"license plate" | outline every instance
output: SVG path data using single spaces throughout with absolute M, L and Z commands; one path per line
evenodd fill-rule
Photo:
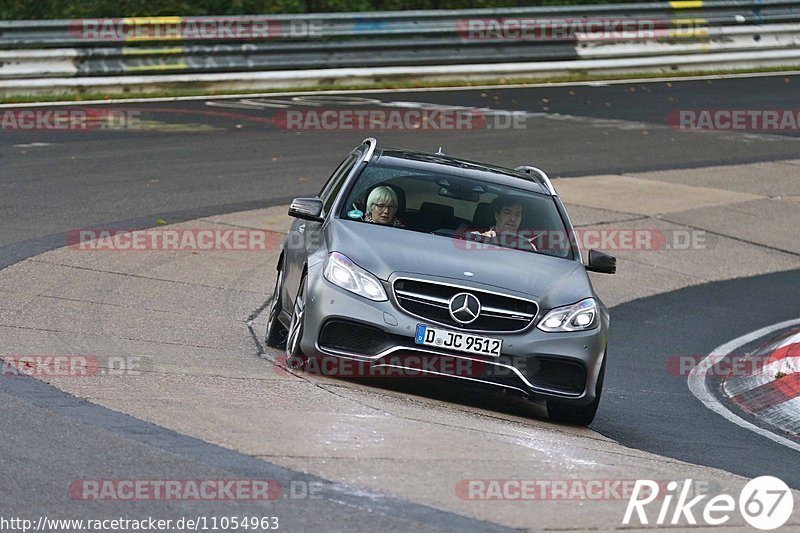
M 448 349 L 472 354 L 497 357 L 501 355 L 502 341 L 501 339 L 492 338 L 435 328 L 420 324 L 418 324 L 416 330 L 415 341 L 416 344 Z

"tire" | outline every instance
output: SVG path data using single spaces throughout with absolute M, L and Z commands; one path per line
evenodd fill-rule
M 265 338 L 265 344 L 270 347 L 281 349 L 285 347 L 288 332 L 278 318 L 282 307 L 281 302 L 281 296 L 283 281 L 283 266 L 281 262 L 278 268 L 278 274 L 274 290 L 270 304 L 267 327 Z
M 546 402 L 547 406 L 548 415 L 551 421 L 570 425 L 583 426 L 588 426 L 594 420 L 600 401 L 603 386 L 606 363 L 605 353 L 598 378 L 595 394 L 595 399 L 589 404 L 585 406 L 577 406 L 549 400 Z
M 300 341 L 302 337 L 304 327 L 307 291 L 307 275 L 304 274 L 301 280 L 297 295 L 294 302 L 291 323 L 287 335 L 285 352 L 287 359 L 299 357 L 303 355 L 300 346 Z

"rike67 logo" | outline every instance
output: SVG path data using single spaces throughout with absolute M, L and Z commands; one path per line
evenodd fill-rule
M 750 481 L 746 484 L 739 495 L 738 500 L 727 494 L 721 494 L 704 501 L 709 495 L 702 494 L 689 499 L 693 483 L 692 479 L 686 479 L 681 487 L 675 480 L 666 485 L 666 494 L 660 494 L 661 484 L 650 480 L 637 480 L 630 498 L 622 521 L 623 525 L 629 525 L 635 513 L 640 524 L 648 525 L 653 518 L 652 512 L 649 517 L 645 507 L 656 501 L 660 502 L 650 510 L 659 509 L 653 525 L 676 525 L 680 523 L 696 525 L 700 517 L 705 524 L 714 526 L 728 523 L 738 504 L 738 511 L 746 522 L 754 528 L 761 530 L 774 530 L 785 524 L 791 516 L 793 509 L 793 496 L 788 486 L 780 479 L 769 476 L 761 476 Z

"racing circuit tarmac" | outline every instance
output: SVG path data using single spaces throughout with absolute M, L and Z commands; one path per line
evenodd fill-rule
M 463 479 L 483 455 L 496 461 L 481 471 L 498 478 L 518 476 L 519 456 L 497 457 L 503 430 L 515 435 L 512 444 L 529 440 L 532 466 L 545 454 L 550 476 L 575 477 L 602 453 L 611 471 L 618 466 L 607 458 L 619 453 L 622 474 L 646 477 L 667 471 L 683 480 L 684 461 L 747 477 L 774 475 L 800 490 L 797 451 L 734 424 L 705 408 L 689 391 L 685 376 L 670 374 L 667 362 L 675 356 L 699 356 L 760 327 L 798 318 L 800 194 L 798 132 L 684 132 L 665 125 L 666 115 L 677 109 L 795 109 L 800 76 L 551 87 L 367 93 L 335 100 L 324 96 L 245 98 L 110 105 L 135 114 L 142 127 L 115 131 L 0 131 L 0 269 L 2 355 L 97 347 L 110 338 L 117 347 L 132 339 L 176 361 L 165 376 L 130 381 L 116 390 L 66 380 L 56 388 L 37 381 L 0 376 L 0 425 L 3 429 L 1 516 L 146 516 L 279 514 L 288 531 L 402 529 L 449 530 L 621 528 L 618 509 L 587 509 L 574 502 L 548 503 L 531 516 L 520 501 L 510 510 L 464 502 L 448 505 L 445 495 L 416 488 L 406 478 L 424 477 L 424 465 L 439 477 Z M 348 465 L 309 442 L 334 434 L 340 418 L 308 415 L 301 443 L 275 419 L 270 439 L 279 439 L 281 452 L 272 454 L 255 434 L 213 424 L 227 416 L 255 428 L 246 412 L 280 411 L 286 398 L 261 393 L 249 382 L 268 370 L 243 322 L 269 296 L 274 257 L 233 259 L 228 266 L 182 259 L 175 265 L 160 259 L 135 272 L 124 257 L 96 260 L 67 252 L 23 261 L 66 244 L 67 231 L 79 228 L 136 228 L 201 219 L 210 224 L 249 224 L 281 230 L 289 218 L 280 216 L 291 197 L 314 194 L 333 168 L 368 133 L 287 131 L 264 119 L 279 110 L 345 107 L 356 105 L 410 108 L 421 103 L 524 112 L 526 128 L 467 131 L 396 131 L 375 133 L 381 144 L 448 154 L 503 165 L 535 164 L 551 174 L 577 225 L 706 231 L 708 250 L 621 253 L 617 277 L 592 277 L 602 298 L 613 308 L 606 389 L 592 431 L 550 425 L 540 411 L 491 395 L 484 400 L 461 388 L 424 383 L 319 385 L 289 400 L 294 407 L 311 402 L 333 402 L 332 411 L 350 412 L 346 400 L 430 424 L 462 429 L 469 446 L 453 444 L 454 455 L 430 464 L 407 460 L 404 435 L 361 413 L 350 415 L 396 439 L 396 455 L 359 463 L 359 454 L 385 445 L 366 441 Z M 261 507 L 251 502 L 85 502 L 66 498 L 69 483 L 85 478 L 154 479 L 248 478 L 322 482 L 321 499 L 282 500 Z M 194 297 L 163 295 L 157 306 L 147 306 L 149 295 L 107 275 L 114 268 L 133 278 L 159 277 L 198 288 Z M 170 394 L 189 405 L 191 387 L 214 408 L 182 411 L 170 401 Z M 107 298 L 123 311 L 108 323 L 90 306 Z M 165 305 L 183 331 L 158 332 Z M 236 310 L 236 319 L 216 312 L 220 300 L 225 310 Z M 336 399 L 316 395 L 323 386 L 335 391 Z M 259 209 L 252 214 L 227 219 L 223 214 Z M 181 381 L 181 364 L 196 373 Z M 498 433 L 479 433 L 486 424 Z

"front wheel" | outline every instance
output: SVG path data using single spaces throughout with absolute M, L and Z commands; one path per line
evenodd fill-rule
M 307 290 L 307 276 L 303 274 L 294 304 L 291 323 L 289 329 L 286 344 L 286 354 L 287 358 L 294 358 L 302 355 L 302 351 L 300 347 L 300 343 L 303 333 L 305 317 Z
M 595 395 L 595 399 L 589 404 L 585 406 L 576 406 L 550 400 L 547 401 L 547 409 L 549 418 L 554 422 L 582 426 L 588 426 L 594 420 L 600 401 L 603 386 L 606 363 L 605 353 L 598 378 Z
M 282 307 L 281 297 L 283 281 L 284 277 L 283 272 L 283 264 L 281 263 L 278 269 L 278 273 L 275 288 L 270 302 L 267 328 L 265 338 L 265 344 L 270 347 L 277 348 L 284 348 L 287 337 L 287 330 L 280 321 L 279 317 Z

